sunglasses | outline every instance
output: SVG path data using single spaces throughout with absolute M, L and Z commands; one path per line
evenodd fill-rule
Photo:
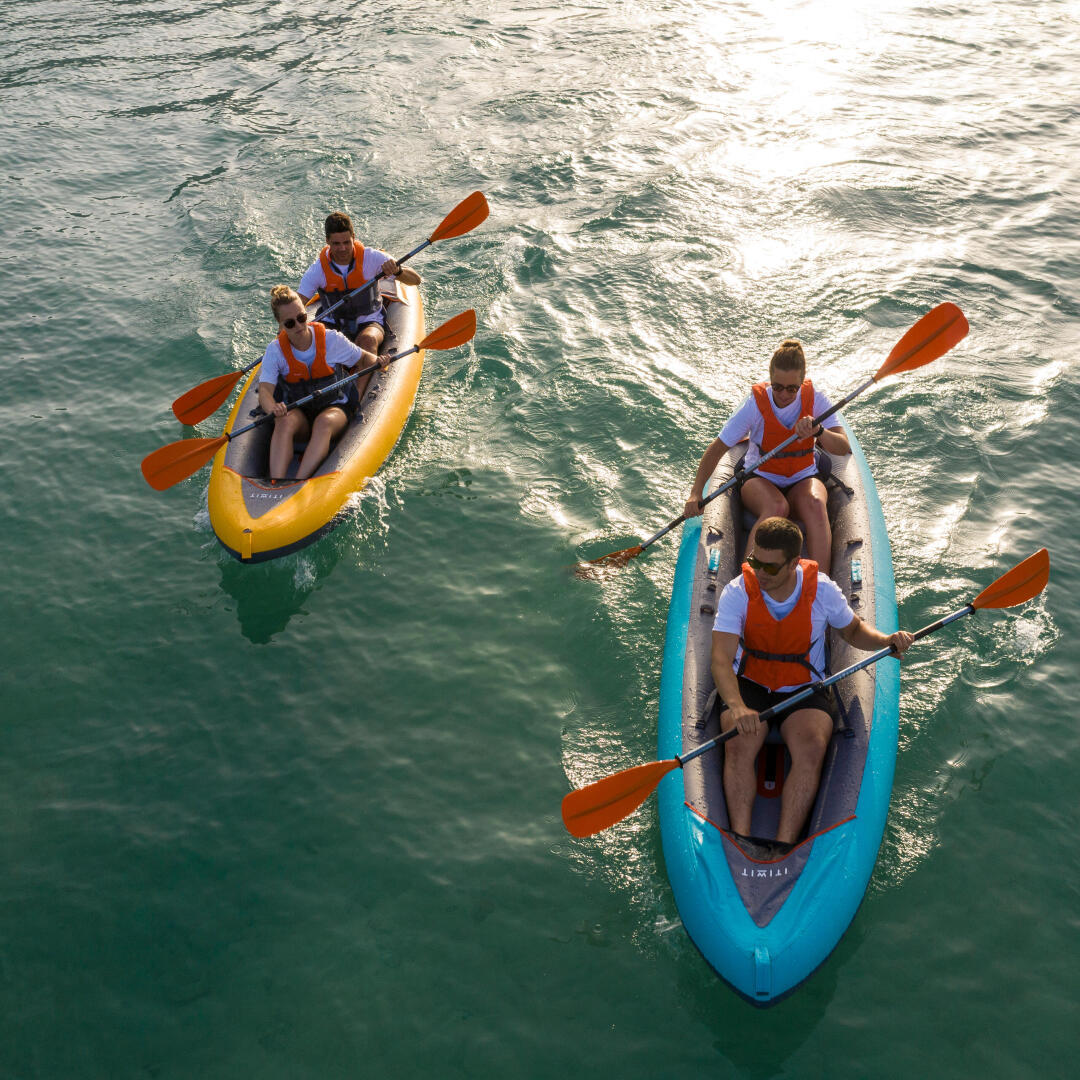
M 790 560 L 786 560 L 779 563 L 766 562 L 759 559 L 751 553 L 746 559 L 747 564 L 753 569 L 762 571 L 772 576 L 777 575 Z
M 778 394 L 784 392 L 793 394 L 797 392 L 801 389 L 801 384 L 782 384 L 774 381 L 770 383 L 774 394 Z
M 294 328 L 297 324 L 304 325 L 308 319 L 308 315 L 306 312 L 302 312 L 294 318 L 289 318 L 282 321 L 283 328 L 290 330 Z

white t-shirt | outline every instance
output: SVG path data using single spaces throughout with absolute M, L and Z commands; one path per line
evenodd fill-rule
M 841 630 L 851 624 L 855 615 L 839 586 L 823 573 L 819 572 L 817 589 L 811 609 L 811 638 L 810 663 L 820 673 L 825 674 L 825 632 L 828 625 Z M 748 598 L 743 578 L 741 574 L 725 586 L 718 600 L 713 630 L 741 635 L 746 621 Z M 769 613 L 778 620 L 787 616 L 794 608 L 801 594 L 803 582 L 803 569 L 801 565 L 796 568 L 796 585 L 789 597 L 778 604 L 762 589 L 762 595 Z M 733 667 L 737 672 L 742 653 L 742 647 L 737 647 Z M 801 685 L 780 687 L 781 691 L 795 689 Z
M 332 368 L 339 364 L 349 368 L 361 361 L 364 350 L 337 331 L 327 328 L 326 333 L 326 363 Z M 260 384 L 276 385 L 277 381 L 288 373 L 288 363 L 276 337 L 268 346 L 263 356 L 259 379 Z M 316 354 L 316 343 L 313 330 L 311 347 L 305 350 L 292 349 L 295 358 L 307 366 L 309 373 Z M 346 400 L 344 391 L 328 403 L 338 404 Z
M 318 291 L 326 286 L 326 278 L 322 267 L 321 258 L 317 260 L 306 270 L 301 279 L 298 292 L 305 297 L 314 297 Z M 378 274 L 383 264 L 391 257 L 379 249 L 365 247 L 364 251 L 362 271 L 363 281 L 370 281 Z M 359 320 L 360 324 L 373 321 L 384 322 L 384 317 L 380 307 L 376 312 Z M 348 267 L 331 262 L 344 281 L 348 272 Z M 333 313 L 330 317 L 331 323 L 335 318 Z
M 744 468 L 750 468 L 762 457 L 761 444 L 764 437 L 764 420 L 751 393 L 728 421 L 719 435 L 719 439 L 727 446 L 734 446 L 749 435 L 750 443 L 743 462 Z M 782 409 L 777 409 L 773 400 L 773 393 L 770 385 L 766 390 L 766 395 L 776 417 L 784 427 L 792 429 L 801 416 L 801 393 L 796 395 L 793 401 Z M 816 466 L 811 466 L 789 477 L 768 472 L 768 465 L 754 473 L 781 487 L 788 487 L 805 478 L 816 474 Z M 832 404 L 826 396 L 815 388 L 814 394 L 813 415 L 818 416 L 832 408 Z M 841 428 L 839 414 L 835 414 L 823 423 L 827 429 Z

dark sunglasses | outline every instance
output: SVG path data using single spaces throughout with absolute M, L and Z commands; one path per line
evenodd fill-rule
M 801 384 L 782 384 L 774 381 L 770 384 L 775 395 L 782 392 L 795 393 L 801 389 Z
M 289 318 L 282 321 L 283 328 L 292 329 L 298 324 L 305 325 L 308 319 L 308 315 L 306 312 L 302 312 L 294 318 Z
M 786 560 L 779 563 L 766 562 L 759 559 L 751 553 L 746 559 L 747 564 L 753 569 L 762 571 L 772 576 L 777 575 L 790 560 Z

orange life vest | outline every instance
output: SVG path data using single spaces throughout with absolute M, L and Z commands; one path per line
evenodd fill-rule
M 800 559 L 803 575 L 800 596 L 793 609 L 779 621 L 769 612 L 754 571 L 745 563 L 741 569 L 748 600 L 746 621 L 739 641 L 743 650 L 738 673 L 773 691 L 783 687 L 801 686 L 820 676 L 810 664 L 810 654 L 812 630 L 811 611 L 818 585 L 818 566 L 815 561 Z
M 343 292 L 363 284 L 363 266 L 364 246 L 354 238 L 352 263 L 347 272 L 347 277 L 343 278 L 330 258 L 330 249 L 328 245 L 323 248 L 319 257 L 326 283 L 325 289 Z
M 344 298 L 347 293 L 363 284 L 365 280 L 363 274 L 364 246 L 354 238 L 352 261 L 344 279 L 331 260 L 329 245 L 323 248 L 319 256 L 326 283 L 319 291 L 324 310 Z M 333 320 L 339 315 L 338 323 L 374 314 L 381 308 L 377 287 L 373 287 L 350 298 L 329 317 Z
M 781 476 L 790 477 L 814 464 L 814 438 L 797 440 L 766 463 L 765 471 Z M 764 434 L 761 446 L 762 455 L 766 454 L 793 434 L 793 429 L 786 428 L 778 419 L 767 394 L 768 383 L 763 382 L 752 386 L 754 399 L 764 422 Z M 800 402 L 800 416 L 812 415 L 815 396 L 811 381 L 807 379 L 802 383 Z
M 288 371 L 284 379 L 290 384 L 334 377 L 336 372 L 326 363 L 326 328 L 322 323 L 315 322 L 310 325 L 315 338 L 315 356 L 310 368 L 295 356 L 287 333 L 283 328 L 276 339 L 288 365 Z

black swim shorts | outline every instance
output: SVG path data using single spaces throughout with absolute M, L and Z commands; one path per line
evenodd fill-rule
M 774 692 L 743 676 L 738 676 L 739 688 L 745 706 L 760 713 L 780 704 L 801 691 L 797 690 L 778 692 Z M 768 718 L 766 722 L 773 728 L 779 727 L 790 712 L 800 709 L 817 709 L 826 713 L 835 721 L 836 713 L 832 697 L 827 690 L 816 689 L 812 694 L 798 702 L 789 710 Z

